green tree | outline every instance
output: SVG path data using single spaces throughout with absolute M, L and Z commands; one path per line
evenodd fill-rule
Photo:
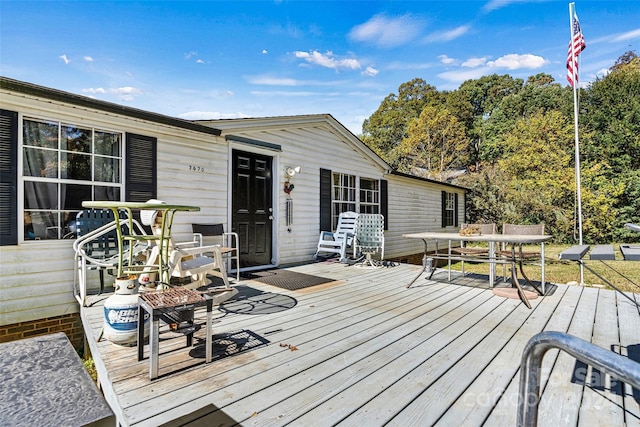
M 424 106 L 431 104 L 438 104 L 443 102 L 443 95 L 421 78 L 416 78 L 399 86 L 398 94 L 389 94 L 382 102 L 378 109 L 363 124 L 363 142 L 371 148 L 386 161 L 393 166 L 397 165 L 399 160 L 395 155 L 397 146 L 407 135 L 408 123 L 419 116 Z
M 406 171 L 416 175 L 444 181 L 451 170 L 465 165 L 467 161 L 465 153 L 468 147 L 468 141 L 462 124 L 445 108 L 439 108 L 432 106 L 425 106 L 418 118 L 413 120 L 409 125 L 407 137 L 402 142 L 399 147 L 401 161 L 399 166 Z

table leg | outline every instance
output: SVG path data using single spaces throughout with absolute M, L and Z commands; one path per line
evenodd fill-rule
M 213 305 L 210 299 L 207 303 L 206 328 L 206 337 L 205 341 L 206 349 L 205 353 L 206 357 L 205 359 L 207 363 L 211 362 L 212 356 L 212 317 L 213 319 L 212 307 Z
M 152 311 L 150 325 L 150 334 L 149 338 L 150 342 L 150 352 L 149 356 L 150 360 L 150 379 L 154 379 L 158 377 L 158 369 L 159 347 L 159 319 L 157 315 L 153 309 Z
M 496 269 L 495 258 L 495 242 L 489 242 L 489 256 L 490 260 L 489 279 L 490 288 L 493 288 L 495 284 Z
M 511 262 L 512 266 L 511 267 L 512 283 L 517 289 L 518 294 L 521 300 L 527 307 L 527 308 L 531 309 L 531 305 L 527 298 L 525 293 L 521 286 L 517 277 L 517 270 L 515 254 L 515 245 L 512 245 L 512 253 Z
M 143 360 L 144 352 L 144 315 L 145 311 L 139 303 L 138 308 L 138 318 L 137 335 L 137 339 L 138 361 Z
M 434 270 L 428 260 L 427 254 L 428 250 L 427 241 L 423 240 L 425 248 L 424 253 L 422 260 L 422 269 L 406 286 L 406 288 L 410 288 L 411 285 L 426 271 L 427 267 L 428 265 L 430 269 L 430 274 L 429 278 L 430 280 Z

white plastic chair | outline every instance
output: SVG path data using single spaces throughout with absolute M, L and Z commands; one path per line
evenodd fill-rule
M 335 232 L 325 231 L 321 231 L 316 252 L 313 258 L 317 258 L 321 253 L 340 254 L 340 261 L 346 260 L 346 251 L 352 244 L 356 228 L 356 222 L 359 215 L 356 212 L 348 211 L 340 213 L 336 230 Z
M 377 267 L 381 266 L 381 262 L 384 258 L 384 216 L 380 214 L 359 214 L 357 220 L 356 234 L 354 240 L 354 251 L 359 254 L 364 254 L 365 258 L 362 262 L 355 265 L 367 267 Z M 380 260 L 374 260 L 372 256 L 379 253 Z
M 236 232 L 224 232 L 224 224 L 192 224 L 193 237 L 200 247 L 211 244 L 219 245 L 223 257 L 227 262 L 227 266 L 228 272 L 233 266 L 232 260 L 235 264 L 236 281 L 240 281 L 239 237 Z

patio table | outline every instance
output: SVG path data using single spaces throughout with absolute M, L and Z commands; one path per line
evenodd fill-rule
M 134 268 L 133 257 L 133 252 L 129 251 L 129 259 L 126 268 L 124 262 L 125 242 L 132 244 L 140 240 L 156 240 L 159 247 L 158 263 L 156 267 L 156 271 L 159 276 L 160 282 L 168 284 L 170 279 L 170 274 L 168 262 L 169 252 L 169 244 L 174 216 L 176 212 L 192 211 L 193 212 L 201 210 L 198 206 L 177 205 L 149 202 L 92 201 L 85 201 L 81 205 L 86 208 L 109 209 L 114 213 L 115 221 L 117 225 L 116 230 L 119 248 L 119 264 L 117 277 L 130 274 L 139 274 L 141 270 Z M 156 210 L 162 212 L 162 223 L 159 235 L 142 235 L 124 234 L 121 226 L 120 217 L 120 211 L 125 211 L 127 215 L 128 230 L 133 230 L 133 219 L 132 210 Z
M 517 277 L 516 266 L 516 254 L 515 249 L 517 245 L 521 254 L 523 244 L 541 244 L 541 278 L 542 290 L 541 294 L 545 294 L 544 242 L 550 239 L 552 235 L 516 235 L 494 234 L 464 235 L 448 232 L 423 232 L 419 233 L 403 234 L 404 238 L 424 240 L 424 253 L 422 261 L 422 269 L 406 287 L 408 288 L 430 267 L 430 280 L 436 270 L 428 262 L 429 258 L 447 260 L 450 267 L 451 261 L 462 261 L 485 262 L 490 263 L 489 276 L 490 287 L 494 287 L 496 273 L 495 268 L 496 264 L 510 264 L 512 268 L 512 284 L 516 287 L 518 294 L 527 307 L 531 307 Z M 484 242 L 489 244 L 489 257 L 484 257 L 457 255 L 452 255 L 451 249 L 453 241 L 458 242 Z M 512 247 L 510 260 L 503 260 L 496 258 L 496 243 L 507 244 Z M 438 241 L 448 241 L 448 250 L 446 254 L 438 254 Z M 428 255 L 428 241 L 435 241 L 435 254 Z M 520 262 L 520 269 L 524 278 L 530 283 L 524 272 Z M 451 279 L 449 268 L 449 281 Z

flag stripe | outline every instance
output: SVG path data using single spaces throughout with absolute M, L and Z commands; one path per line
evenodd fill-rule
M 572 22 L 573 20 L 572 31 L 572 39 L 569 43 L 567 60 L 566 64 L 567 70 L 567 79 L 570 85 L 574 88 L 574 84 L 578 82 L 578 55 L 587 47 L 581 30 L 577 15 L 574 11 Z

